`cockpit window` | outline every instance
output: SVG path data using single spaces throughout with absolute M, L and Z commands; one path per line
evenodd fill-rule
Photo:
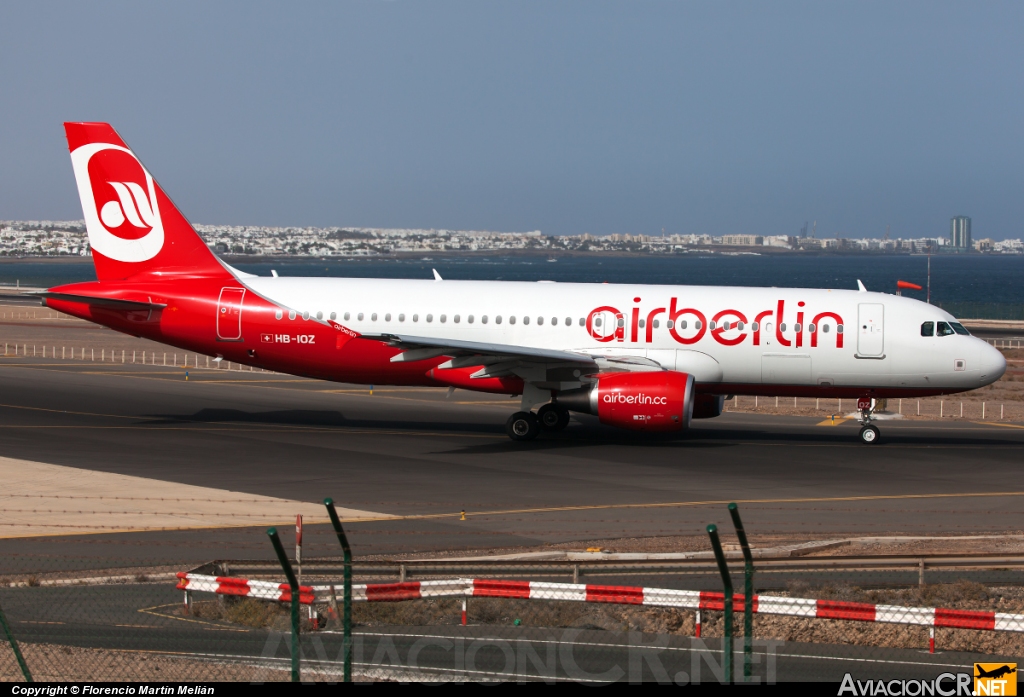
M 968 330 L 960 323 L 950 323 L 956 334 L 960 335 L 969 336 L 970 334 Z
M 947 322 L 937 322 L 937 336 L 947 336 L 955 334 L 954 330 L 950 326 Z
M 930 337 L 934 336 L 934 329 L 935 323 L 930 321 L 924 322 L 921 326 L 921 336 L 926 337 Z

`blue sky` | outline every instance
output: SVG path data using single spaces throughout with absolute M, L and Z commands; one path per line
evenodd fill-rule
M 65 120 L 110 120 L 192 221 L 205 223 L 542 230 L 554 234 L 630 232 L 795 234 L 805 221 L 817 220 L 819 236 L 881 236 L 889 224 L 895 237 L 946 235 L 952 214 L 972 215 L 975 238 L 1024 236 L 1024 2 L 869 2 L 437 2 L 403 1 L 264 3 L 7 2 L 0 9 L 0 219 L 81 218 L 61 124 Z

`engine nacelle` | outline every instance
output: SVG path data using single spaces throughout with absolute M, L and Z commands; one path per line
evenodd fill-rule
M 561 393 L 556 398 L 556 404 L 574 411 L 596 415 L 605 424 L 627 429 L 655 431 L 673 431 L 685 429 L 689 426 L 694 404 L 694 378 L 690 375 L 674 371 L 655 371 L 647 372 L 610 373 L 597 376 L 597 382 L 588 387 Z
M 701 419 L 718 417 L 723 413 L 724 407 L 725 395 L 700 394 L 695 396 L 692 418 L 697 419 Z

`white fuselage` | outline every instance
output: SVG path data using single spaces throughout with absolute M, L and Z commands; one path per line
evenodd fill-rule
M 259 294 L 296 312 L 294 321 L 284 316 L 281 323 L 333 320 L 361 334 L 394 334 L 581 352 L 597 356 L 633 356 L 654 360 L 664 368 L 691 373 L 706 388 L 718 382 L 730 393 L 770 393 L 769 385 L 819 389 L 833 387 L 880 388 L 890 395 L 968 391 L 996 381 L 1006 369 L 1002 354 L 976 337 L 962 335 L 922 336 L 922 324 L 957 321 L 942 309 L 913 299 L 874 292 L 812 289 L 462 281 L 246 277 L 244 283 Z

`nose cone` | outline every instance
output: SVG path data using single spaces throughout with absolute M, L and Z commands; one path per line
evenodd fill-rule
M 981 385 L 987 385 L 993 383 L 1002 377 L 1006 369 L 1006 360 L 1003 354 L 997 349 L 986 343 L 979 340 L 981 344 L 979 348 L 979 365 L 981 369 L 979 378 Z

